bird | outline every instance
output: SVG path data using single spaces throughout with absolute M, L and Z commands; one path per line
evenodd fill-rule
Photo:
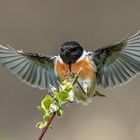
M 96 95 L 103 95 L 96 91 L 96 86 L 100 86 L 104 89 L 112 88 L 124 85 L 125 84 L 132 79 L 138 74 L 140 73 L 140 30 L 137 33 L 116 43 L 97 49 L 92 52 L 84 50 L 84 49 L 78 42 L 74 41 L 67 41 L 63 42 L 60 46 L 60 51 L 58 55 L 53 56 L 46 53 L 42 54 L 38 53 L 28 53 L 21 50 L 17 50 L 9 46 L 5 47 L 5 46 L 0 45 L 0 64 L 6 67 L 20 79 L 35 88 L 43 89 L 48 90 L 50 85 L 51 85 L 57 88 L 59 86 L 59 82 L 69 78 L 73 75 L 78 75 L 78 82 L 73 88 L 74 96 L 76 103 L 88 104 L 92 101 L 92 97 Z

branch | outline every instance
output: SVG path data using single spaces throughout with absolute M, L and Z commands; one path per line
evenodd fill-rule
M 38 140 L 42 140 L 42 139 L 50 125 L 56 114 L 56 112 L 54 112 L 49 120 L 46 125 L 42 130 L 41 134 L 38 139 Z
M 76 81 L 77 83 L 78 75 L 74 81 L 73 80 L 73 79 L 71 79 L 73 82 L 68 81 L 66 80 L 62 81 L 62 82 L 59 86 L 57 90 L 55 87 L 51 86 L 53 87 L 51 87 L 52 93 L 53 96 L 49 95 L 46 95 L 44 99 L 41 102 L 41 106 L 37 106 L 38 110 L 43 114 L 43 122 L 38 122 L 36 125 L 37 128 L 42 129 L 41 135 L 39 136 L 38 140 L 42 140 L 46 132 L 50 126 L 51 123 L 55 116 L 56 114 L 59 117 L 61 117 L 63 114 L 62 106 L 66 104 L 66 103 L 73 102 L 74 98 L 74 94 L 72 90 L 73 85 Z

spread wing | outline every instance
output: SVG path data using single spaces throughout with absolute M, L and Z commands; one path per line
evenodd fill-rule
M 140 32 L 137 32 L 136 34 L 131 37 L 113 45 L 108 46 L 94 51 L 92 58 L 97 68 L 97 85 L 100 85 L 104 87 L 104 88 L 111 87 L 118 85 L 118 86 L 125 83 L 130 80 L 134 77 L 140 72 Z
M 45 89 L 49 87 L 50 85 L 50 84 L 56 87 L 58 86 L 58 83 L 57 78 L 54 71 L 54 64 L 56 57 L 57 56 L 50 57 L 52 56 L 47 56 L 46 54 L 28 53 L 26 53 L 21 50 L 15 50 L 15 49 L 8 46 L 9 47 L 4 47 L 0 45 L 0 63 L 7 68 L 25 82 L 32 86 L 33 87 L 37 87 L 40 89 Z

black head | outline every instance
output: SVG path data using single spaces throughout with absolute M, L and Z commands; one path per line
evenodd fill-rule
M 63 43 L 62 42 L 60 53 L 60 57 L 62 58 L 63 62 L 69 65 L 70 65 L 74 63 L 81 57 L 83 53 L 83 49 L 80 45 L 80 44 L 74 41 L 68 41 Z

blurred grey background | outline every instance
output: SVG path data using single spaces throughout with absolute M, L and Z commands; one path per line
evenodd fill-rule
M 8 44 L 17 49 L 22 49 L 28 52 L 42 52 L 50 54 L 57 54 L 59 51 L 61 42 L 68 40 L 76 40 L 87 50 L 93 51 L 95 49 L 121 40 L 128 35 L 131 35 L 140 29 L 140 0 L 10 0 L 0 0 L 0 43 L 4 45 Z M 83 106 L 79 104 L 72 104 L 68 107 L 65 107 L 65 113 L 63 117 L 59 119 L 57 117 L 53 122 L 54 130 L 49 130 L 44 139 L 51 140 L 111 140 L 140 140 L 140 76 L 137 76 L 135 79 L 122 87 L 111 90 L 100 90 L 108 96 L 105 98 L 94 98 L 92 103 L 87 106 Z M 36 122 L 41 121 L 42 117 L 36 108 L 37 105 L 40 105 L 40 102 L 46 94 L 46 92 L 35 89 L 23 83 L 16 77 L 10 73 L 4 68 L 0 66 L 0 140 L 36 140 L 40 134 L 40 132 L 35 126 Z

